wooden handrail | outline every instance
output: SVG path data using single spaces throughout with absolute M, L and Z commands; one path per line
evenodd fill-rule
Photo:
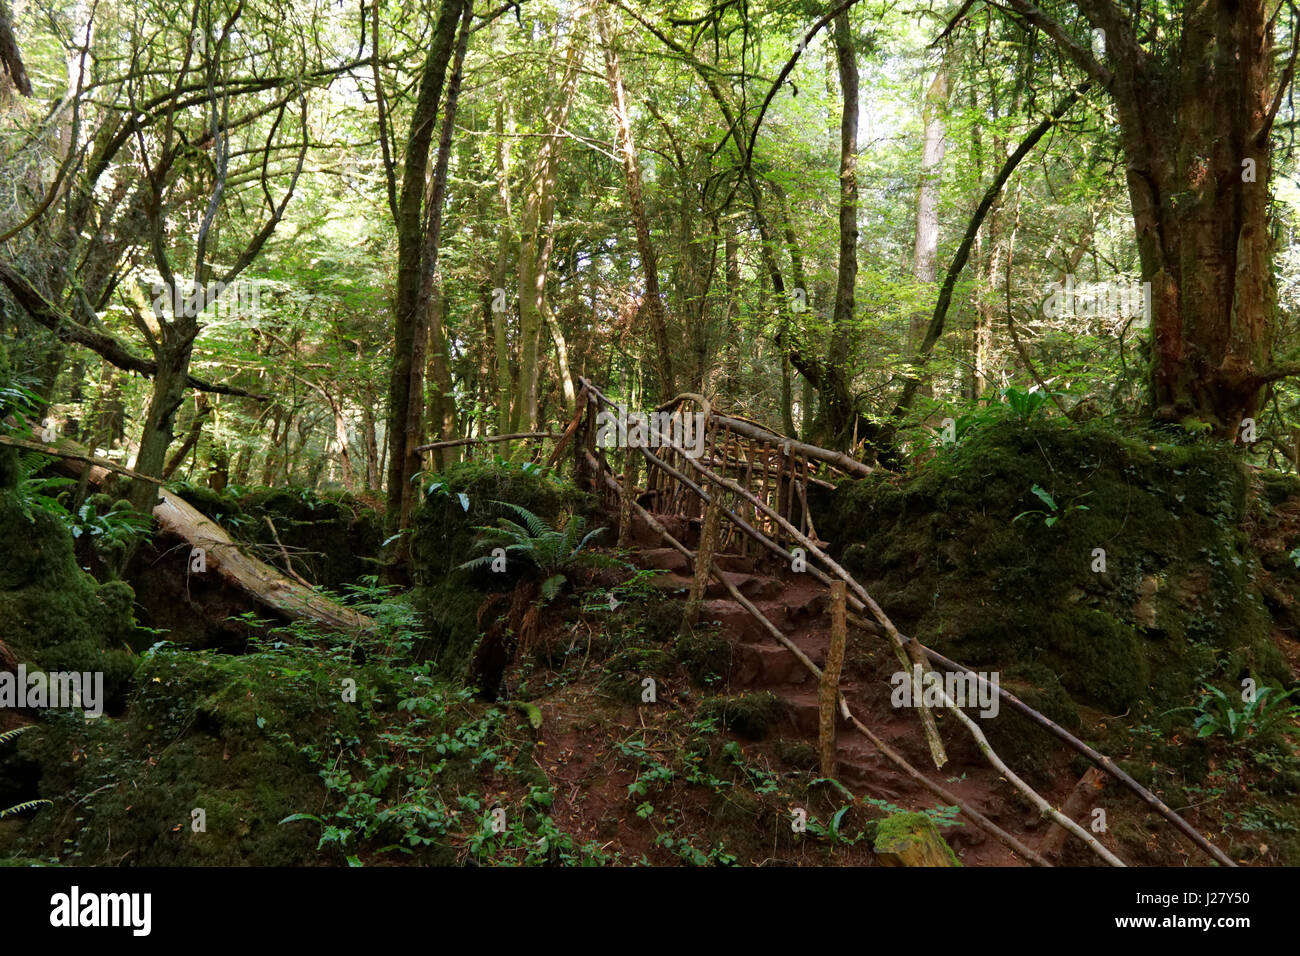
M 974 675 L 982 685 L 994 687 L 1000 697 L 1019 713 L 1045 729 L 1123 784 L 1186 836 L 1200 849 L 1225 866 L 1236 867 L 1235 863 L 1152 793 L 1117 766 L 1114 761 L 1092 748 L 997 684 L 992 684 L 974 672 L 925 646 L 915 639 L 900 634 L 885 618 L 881 623 L 911 652 L 945 669 Z M 714 484 L 746 499 L 807 549 L 811 555 L 821 560 L 857 594 L 849 593 L 849 601 L 858 610 L 870 610 L 879 620 L 885 616 L 851 575 L 822 552 L 816 544 L 741 485 L 717 474 L 691 457 L 668 436 L 659 435 L 660 445 L 672 448 L 701 476 L 705 484 Z M 784 444 L 788 441 L 790 449 L 832 464 L 818 454 L 841 455 L 823 449 L 786 439 L 752 423 L 713 413 L 712 418 L 739 434 L 759 441 Z M 724 507 L 722 514 L 749 537 L 768 550 L 788 561 L 793 559 L 794 554 Z M 706 503 L 711 500 L 710 492 L 643 447 L 640 452 L 652 466 L 660 468 Z M 1123 865 L 1072 821 L 1061 819 L 1059 813 L 1034 793 L 1045 815 L 1052 816 L 1057 823 L 1084 839 L 1112 863 Z M 1014 777 L 995 755 L 983 735 L 945 695 L 945 702 L 976 736 L 981 750 Z M 618 407 L 586 378 L 580 380 L 589 397 L 589 405 Z M 588 464 L 608 483 L 617 484 L 599 459 L 587 453 Z M 821 583 L 829 585 L 832 577 L 809 563 L 807 570 Z M 858 469 L 858 474 L 871 474 L 874 469 L 848 458 Z M 698 398 L 698 396 L 679 396 L 658 410 L 666 410 L 679 402 L 683 397 Z M 648 519 L 649 513 L 637 504 L 636 511 Z M 1026 786 L 1016 778 L 1023 792 Z M 858 621 L 859 626 L 869 623 Z

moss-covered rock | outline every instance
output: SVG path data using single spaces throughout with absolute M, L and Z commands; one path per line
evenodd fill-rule
M 55 514 L 22 497 L 12 484 L 0 488 L 0 540 L 6 542 L 0 550 L 0 639 L 30 670 L 103 672 L 106 697 L 113 701 L 133 667 L 129 648 L 137 636 L 133 613 L 134 595 L 129 585 L 119 581 L 100 583 L 78 566 L 71 534 Z
M 11 836 L 7 847 L 0 831 L 0 851 L 90 865 L 299 865 L 316 859 L 317 829 L 279 823 L 293 812 L 318 812 L 326 796 L 319 772 L 321 757 L 356 739 L 373 745 L 373 714 L 377 697 L 396 704 L 391 672 L 329 658 L 304 647 L 240 657 L 162 647 L 142 659 L 125 715 L 88 721 L 77 715 L 53 715 L 21 738 L 19 755 L 41 767 L 39 796 L 54 803 Z M 356 701 L 344 700 L 344 678 L 357 681 Z M 194 810 L 202 810 L 206 832 L 194 832 Z
M 413 514 L 410 548 L 413 604 L 421 612 L 430 639 L 424 651 L 442 675 L 461 680 L 467 678 L 473 651 L 481 633 L 476 615 L 490 593 L 512 589 L 525 569 L 521 562 L 511 562 L 504 573 L 462 571 L 459 566 L 474 556 L 475 527 L 493 525 L 498 517 L 517 517 L 496 503 L 504 501 L 521 506 L 553 525 L 561 514 L 585 508 L 585 498 L 568 484 L 512 464 L 463 462 L 424 482 L 427 493 Z
M 841 483 L 817 525 L 832 536 L 834 549 L 903 629 L 956 660 L 981 670 L 1021 671 L 1022 682 L 1053 698 L 1057 681 L 1074 701 L 1119 714 L 1131 708 L 1163 709 L 1188 703 L 1201 682 L 1208 677 L 1286 679 L 1285 665 L 1268 637 L 1269 617 L 1255 582 L 1257 563 L 1243 530 L 1248 478 L 1227 447 L 1207 442 L 1168 444 L 1164 435 L 1124 436 L 1097 423 L 1075 426 L 1009 420 L 993 423 L 943 450 L 914 475 L 904 479 L 881 477 Z

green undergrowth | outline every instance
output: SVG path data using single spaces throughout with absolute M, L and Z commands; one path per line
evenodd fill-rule
M 518 518 L 498 502 L 508 502 L 526 509 L 553 527 L 560 515 L 584 511 L 587 502 L 576 489 L 552 476 L 543 477 L 537 467 L 498 460 L 489 462 L 465 462 L 452 465 L 440 474 L 421 475 L 421 501 L 413 514 L 410 547 L 413 603 L 422 615 L 428 640 L 420 652 L 435 663 L 437 673 L 462 682 L 467 678 L 473 650 L 481 634 L 477 613 L 489 595 L 512 589 L 526 569 L 521 562 L 509 562 L 505 571 L 497 574 L 489 569 L 469 570 L 459 567 L 478 553 L 475 548 L 476 527 L 492 525 L 501 517 Z
M 451 864 L 468 860 L 494 864 L 607 862 L 597 848 L 580 846 L 549 818 L 550 786 L 531 755 L 536 732 L 515 708 L 485 706 L 408 659 L 419 634 L 406 601 L 371 598 L 365 610 L 384 604 L 379 633 L 350 639 L 301 627 L 279 629 L 245 655 L 233 656 L 160 644 L 141 656 L 123 716 L 88 720 L 78 715 L 48 715 L 18 741 L 16 759 L 39 770 L 37 796 L 52 803 L 29 817 L 0 824 L 0 855 L 83 865 L 291 865 L 395 863 Z
M 779 754 L 804 756 L 785 743 L 774 749 L 728 738 L 719 719 L 702 706 L 694 711 L 675 711 L 655 723 L 652 732 L 636 731 L 613 745 L 616 767 L 632 773 L 621 814 L 630 811 L 653 835 L 653 845 L 690 866 L 710 866 L 848 862 L 860 865 L 871 857 L 867 850 L 883 823 L 904 809 L 883 799 L 856 797 L 837 781 L 817 776 L 806 767 L 793 765 Z M 963 827 L 954 807 L 935 806 L 917 815 L 933 826 L 943 828 Z

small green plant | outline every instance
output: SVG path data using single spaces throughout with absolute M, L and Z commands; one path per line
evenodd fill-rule
M 113 549 L 128 545 L 150 530 L 152 518 L 135 510 L 124 500 L 119 500 L 101 515 L 91 503 L 84 504 L 76 511 L 76 521 L 70 529 L 74 539 L 87 535 L 102 549 Z
M 554 599 L 568 579 L 568 575 L 578 567 L 623 567 L 624 563 L 613 557 L 586 550 L 589 544 L 606 529 L 598 528 L 586 533 L 586 520 L 575 514 L 559 529 L 553 529 L 542 519 L 523 507 L 507 502 L 493 502 L 514 512 L 524 524 L 503 517 L 498 520 L 498 526 L 477 526 L 479 548 L 490 552 L 460 564 L 460 568 L 470 570 L 491 566 L 496 559 L 491 551 L 501 547 L 505 554 L 521 557 L 531 564 L 542 578 L 540 593 L 543 603 Z
M 1013 414 L 1025 422 L 1029 421 L 1049 400 L 1049 394 L 1036 386 L 1028 390 L 1019 389 L 1012 386 L 1008 386 L 999 391 L 1003 400 Z
M 1044 517 L 1044 523 L 1045 527 L 1051 527 L 1067 515 L 1072 512 L 1089 510 L 1088 506 L 1072 503 L 1091 493 L 1088 492 L 1073 499 L 1062 509 L 1051 494 L 1035 482 L 1029 490 L 1051 510 L 1034 509 L 1021 512 L 1012 519 L 1013 523 L 1028 515 L 1040 515 Z
M 1192 725 L 1199 739 L 1217 735 L 1226 736 L 1234 743 L 1252 739 L 1281 724 L 1300 716 L 1300 705 L 1288 703 L 1288 699 L 1300 692 L 1300 687 L 1284 694 L 1277 687 L 1265 686 L 1244 702 L 1244 708 L 1237 710 L 1230 696 L 1213 685 L 1207 684 L 1202 687 L 1202 695 L 1195 705 L 1172 709 L 1165 714 L 1189 710 L 1196 714 Z
M 464 511 L 468 512 L 470 505 L 470 497 L 463 492 L 454 492 L 441 481 L 434 481 L 425 490 L 426 498 L 436 494 L 449 498 L 455 498 Z M 422 473 L 416 475 L 413 480 L 418 480 Z
M 807 822 L 807 831 L 824 839 L 832 846 L 853 846 L 865 836 L 865 831 L 859 831 L 851 836 L 841 830 L 843 819 L 852 807 L 850 803 L 839 808 L 832 816 L 829 822 L 824 824 L 814 818 L 810 818 Z

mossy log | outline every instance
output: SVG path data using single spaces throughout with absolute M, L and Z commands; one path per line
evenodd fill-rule
M 371 619 L 286 576 L 269 565 L 246 553 L 221 527 L 178 496 L 160 487 L 153 513 L 160 533 L 181 538 L 193 548 L 204 551 L 204 574 L 217 576 L 224 583 L 245 593 L 257 603 L 291 620 L 309 620 L 336 630 L 367 630 L 375 626 Z M 112 471 L 130 472 L 117 465 L 94 458 L 83 448 L 67 439 L 61 438 L 50 444 L 23 442 L 21 446 L 36 449 L 61 458 L 63 470 L 78 477 L 89 467 L 88 483 L 99 487 Z
M 941 835 L 932 819 L 922 813 L 901 813 L 889 816 L 879 824 L 874 844 L 874 850 L 878 860 L 885 866 L 922 867 L 953 867 L 962 865 Z

